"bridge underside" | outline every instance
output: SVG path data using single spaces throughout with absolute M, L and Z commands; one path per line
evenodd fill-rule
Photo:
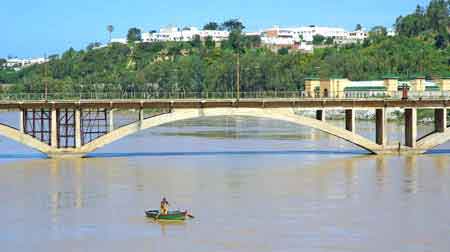
M 316 118 L 300 116 L 297 108 L 197 108 L 173 109 L 169 112 L 161 114 L 148 118 L 144 118 L 143 108 L 139 110 L 139 117 L 136 122 L 114 129 L 113 110 L 102 108 L 88 109 L 72 108 L 50 109 L 22 109 L 20 113 L 20 129 L 15 129 L 6 125 L 0 125 L 0 135 L 10 138 L 46 154 L 51 158 L 62 157 L 82 157 L 95 150 L 129 135 L 134 134 L 142 130 L 177 121 L 205 117 L 230 116 L 242 116 L 264 118 L 283 121 L 319 130 L 345 140 L 362 148 L 373 154 L 420 154 L 450 140 L 450 130 L 447 130 L 447 108 L 435 108 L 435 132 L 417 141 L 417 113 L 415 108 L 405 108 L 405 145 L 390 146 L 386 144 L 386 134 L 385 127 L 386 121 L 385 108 L 376 108 L 376 131 L 375 142 L 355 133 L 355 109 L 345 109 L 345 128 L 339 128 L 325 121 L 325 110 L 317 109 Z

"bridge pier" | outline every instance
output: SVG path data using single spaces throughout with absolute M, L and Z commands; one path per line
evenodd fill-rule
M 406 108 L 405 111 L 405 144 L 407 147 L 414 148 L 416 147 L 417 135 L 417 109 L 415 108 Z
M 138 117 L 140 128 L 144 127 L 143 126 L 144 116 L 144 112 L 143 108 L 140 108 L 139 111 L 139 119 Z
M 51 111 L 51 115 L 50 119 L 51 125 L 51 136 L 50 141 L 52 149 L 53 148 L 57 148 L 58 146 L 58 137 L 57 118 L 57 110 L 54 108 L 52 108 Z
M 24 109 L 21 109 L 19 113 L 19 129 L 20 133 L 24 133 Z
M 355 133 L 356 128 L 355 125 L 355 110 L 351 109 L 346 109 L 345 112 L 345 122 L 346 130 L 351 131 L 349 132 Z
M 108 114 L 109 118 L 109 132 L 112 132 L 114 129 L 114 110 L 112 109 L 108 111 L 110 112 Z
M 325 122 L 326 119 L 325 114 L 325 110 L 316 110 L 316 119 L 320 121 Z
M 383 108 L 379 109 L 376 109 L 376 134 L 376 143 L 379 145 L 385 146 L 386 144 L 386 134 L 385 130 L 386 126 L 386 122 L 385 109 Z
M 75 116 L 74 114 L 75 120 L 75 146 L 76 148 L 80 148 L 82 143 L 81 142 L 81 110 L 79 109 L 75 109 Z
M 445 108 L 438 108 L 440 109 L 435 109 L 435 131 L 438 132 L 443 133 L 446 131 L 447 127 L 447 109 Z

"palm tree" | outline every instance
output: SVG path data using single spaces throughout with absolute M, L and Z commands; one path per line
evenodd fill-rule
M 107 26 L 107 30 L 109 33 L 109 42 L 111 42 L 111 34 L 114 30 L 114 26 L 113 25 L 109 25 Z

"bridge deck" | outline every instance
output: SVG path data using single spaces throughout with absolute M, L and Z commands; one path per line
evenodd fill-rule
M 401 108 L 405 107 L 416 108 L 435 108 L 450 107 L 450 96 L 449 99 L 445 98 L 439 99 L 410 99 L 406 100 L 396 99 L 299 99 L 296 98 L 292 99 L 242 99 L 238 101 L 234 99 L 211 99 L 207 100 L 199 99 L 165 100 L 57 100 L 47 101 L 43 100 L 37 101 L 0 101 L 0 109 L 55 108 L 100 108 L 121 109 L 158 108 L 162 109 L 177 108 L 224 108 L 231 107 L 254 108 L 281 108 L 285 107 L 308 108 L 387 108 Z

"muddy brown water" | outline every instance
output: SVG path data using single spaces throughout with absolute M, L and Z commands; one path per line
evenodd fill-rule
M 0 138 L 0 237 L 1 251 L 282 251 L 450 251 L 450 155 L 448 143 L 430 154 L 419 156 L 369 156 L 363 151 L 345 142 L 316 131 L 280 122 L 246 118 L 213 118 L 171 124 L 141 132 L 100 149 L 85 159 L 55 160 L 44 159 L 42 155 L 4 138 Z M 166 196 L 173 208 L 189 208 L 196 218 L 181 224 L 152 222 L 144 217 L 144 209 L 158 207 L 161 196 Z M 389 128 L 390 141 L 394 142 L 402 138 L 401 126 L 390 123 Z M 373 131 L 372 122 L 360 122 L 358 131 L 369 136 Z M 426 134 L 427 125 L 420 128 Z

